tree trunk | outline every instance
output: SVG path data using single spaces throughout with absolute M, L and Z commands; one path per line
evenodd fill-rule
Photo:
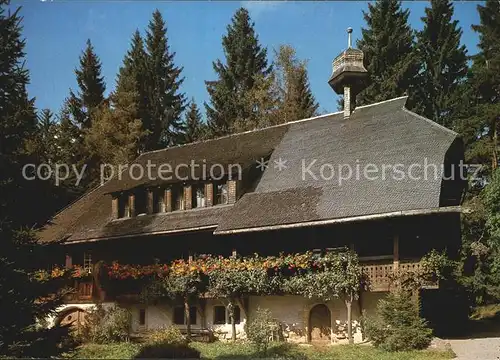
M 228 306 L 228 311 L 231 323 L 232 333 L 232 340 L 235 341 L 236 341 L 236 327 L 234 313 L 234 304 L 233 300 L 231 300 Z
M 186 337 L 189 342 L 191 339 L 191 327 L 190 310 L 189 303 L 187 298 L 185 298 L 184 301 L 184 308 L 186 323 L 186 332 L 187 330 Z
M 345 301 L 347 309 L 347 322 L 348 336 L 349 344 L 353 344 L 354 343 L 352 333 L 352 296 L 349 296 Z

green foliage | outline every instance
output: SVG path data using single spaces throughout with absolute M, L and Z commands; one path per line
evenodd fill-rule
M 401 96 L 411 91 L 414 86 L 415 78 L 419 68 L 414 49 L 414 38 L 413 31 L 408 22 L 409 10 L 402 10 L 400 0 L 381 0 L 368 4 L 369 10 L 363 14 L 367 27 L 362 30 L 362 37 L 358 42 L 358 48 L 364 52 L 365 62 L 369 75 L 369 86 L 357 96 L 356 101 L 357 105 L 365 105 Z
M 331 360 L 331 359 L 368 360 L 438 360 L 453 359 L 455 356 L 452 351 L 434 351 L 428 350 L 416 351 L 389 352 L 369 346 L 345 345 L 317 347 L 306 347 L 289 343 L 276 343 L 270 344 L 265 358 L 270 359 Z M 237 343 L 217 342 L 213 343 L 191 342 L 190 347 L 199 351 L 203 359 L 226 359 L 249 360 L 258 358 L 263 355 L 256 353 L 255 347 L 247 342 Z M 79 359 L 130 359 L 136 357 L 142 346 L 134 343 L 102 344 L 86 344 L 80 347 L 71 357 Z
M 25 41 L 22 37 L 22 19 L 19 13 L 20 9 L 7 10 L 8 1 L 0 1 L 0 30 L 2 41 L 0 48 L 0 71 L 1 75 L 0 96 L 0 238 L 1 249 L 0 259 L 0 356 L 15 357 L 54 357 L 67 350 L 68 329 L 59 326 L 49 329 L 42 329 L 39 325 L 41 320 L 54 313 L 56 308 L 62 303 L 63 291 L 58 291 L 62 283 L 58 280 L 38 281 L 34 275 L 35 270 L 45 267 L 43 261 L 50 253 L 47 247 L 37 244 L 34 232 L 31 228 L 35 222 L 45 221 L 47 214 L 44 209 L 37 206 L 25 206 L 35 199 L 46 206 L 40 193 L 50 194 L 51 187 L 38 181 L 28 181 L 22 178 L 22 168 L 27 163 L 38 163 L 40 159 L 37 155 L 33 145 L 41 142 L 37 138 L 37 121 L 34 106 L 34 100 L 29 98 L 26 90 L 29 80 L 28 70 L 24 66 L 24 54 Z M 50 114 L 46 112 L 43 118 L 43 125 L 50 129 Z
M 245 331 L 248 339 L 252 342 L 259 352 L 263 352 L 264 355 L 267 354 L 267 350 L 270 342 L 272 333 L 276 328 L 277 325 L 275 320 L 272 317 L 271 311 L 268 309 L 257 308 L 250 321 L 245 324 Z
M 123 343 L 99 344 L 84 344 L 81 346 L 73 353 L 68 354 L 68 358 L 85 359 L 133 359 L 140 350 L 142 345 L 130 342 L 121 342 Z
M 249 91 L 252 91 L 257 81 L 264 81 L 272 70 L 267 63 L 267 50 L 260 45 L 247 9 L 241 8 L 235 12 L 231 23 L 227 28 L 227 34 L 223 36 L 222 43 L 226 60 L 224 64 L 220 59 L 214 62 L 213 67 L 219 79 L 212 81 L 206 81 L 207 90 L 210 96 L 210 105 L 205 104 L 210 130 L 214 136 L 224 135 L 234 131 L 234 122 L 239 119 L 238 128 L 247 128 L 251 126 L 240 124 L 255 116 L 253 104 L 248 101 Z M 264 85 L 260 89 L 267 89 Z
M 85 145 L 92 156 L 98 159 L 102 163 L 107 163 L 117 165 L 128 164 L 139 155 L 139 149 L 143 138 L 147 136 L 148 132 L 143 129 L 142 122 L 137 118 L 138 114 L 138 94 L 136 91 L 136 84 L 130 76 L 129 78 L 122 78 L 120 85 L 115 92 L 111 94 L 109 100 L 110 104 L 100 106 L 96 111 L 96 116 L 91 127 L 85 131 Z M 129 79 L 129 83 L 125 82 Z
M 99 107 L 104 100 L 104 93 L 106 88 L 103 77 L 101 74 L 101 61 L 95 53 L 94 48 L 89 38 L 86 44 L 86 48 L 80 57 L 80 64 L 79 68 L 75 69 L 76 78 L 79 89 L 78 93 L 70 92 L 69 102 L 74 123 L 78 125 L 82 128 L 89 128 L 92 124 L 93 111 Z
M 311 117 L 316 115 L 319 106 L 314 97 L 310 88 L 307 71 L 307 61 L 298 59 L 294 48 L 290 45 L 281 45 L 274 55 L 275 57 L 274 77 L 279 94 L 279 104 L 276 115 L 276 123 L 286 122 Z
M 131 316 L 130 312 L 126 309 L 116 306 L 106 309 L 102 305 L 97 304 L 94 309 L 88 311 L 80 337 L 84 342 L 88 342 L 101 344 L 124 341 L 128 341 L 130 336 L 130 330 Z
M 168 42 L 166 24 L 159 10 L 155 10 L 146 32 L 145 46 L 146 50 L 146 61 L 145 86 L 147 97 L 147 117 L 142 119 L 144 129 L 150 132 L 146 137 L 144 150 L 154 150 L 179 143 L 182 129 L 181 120 L 181 115 L 185 108 L 185 94 L 179 91 L 184 79 L 181 75 L 183 68 L 175 66 L 174 60 L 175 52 L 171 52 Z
M 321 268 L 321 271 L 312 271 L 305 274 L 303 276 L 291 277 L 283 281 L 283 287 L 285 292 L 304 296 L 308 298 L 318 298 L 326 301 L 345 296 L 351 299 L 356 299 L 363 283 L 363 275 L 361 267 L 359 265 L 359 260 L 356 253 L 348 251 L 337 253 L 328 253 L 323 256 L 317 258 L 315 266 Z
M 380 300 L 377 306 L 376 317 L 369 317 L 365 319 L 365 328 L 366 334 L 375 346 L 387 351 L 406 351 L 414 349 L 424 349 L 429 345 L 432 339 L 432 330 L 428 328 L 425 320 L 420 318 L 418 308 L 408 292 L 389 293 L 386 299 Z
M 147 342 L 150 344 L 177 344 L 175 345 L 187 344 L 186 338 L 182 334 L 178 328 L 173 326 L 155 330 L 148 335 Z
M 208 136 L 207 132 L 208 130 L 206 124 L 202 120 L 201 114 L 197 105 L 193 97 L 189 105 L 187 112 L 185 116 L 184 124 L 184 142 L 187 143 L 203 140 Z
M 461 39 L 462 31 L 458 24 L 458 20 L 453 20 L 454 7 L 451 1 L 433 0 L 425 10 L 426 15 L 422 19 L 425 28 L 417 34 L 417 48 L 419 59 L 423 68 L 419 75 L 419 83 L 416 89 L 416 95 L 417 101 L 416 112 L 444 126 L 451 127 L 452 123 L 459 100 L 460 85 L 465 79 L 467 72 L 467 53 L 465 45 L 461 45 Z

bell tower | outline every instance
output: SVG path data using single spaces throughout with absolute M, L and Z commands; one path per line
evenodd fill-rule
M 361 50 L 353 48 L 351 42 L 352 28 L 347 28 L 348 38 L 348 48 L 336 57 L 333 62 L 333 71 L 328 83 L 337 94 L 344 94 L 344 117 L 349 118 L 351 113 L 354 109 L 356 95 L 366 87 L 366 81 L 368 77 L 368 73 L 363 64 L 364 56 L 363 52 Z

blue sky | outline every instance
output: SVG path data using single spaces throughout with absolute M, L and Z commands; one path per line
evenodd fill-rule
M 160 9 L 167 23 L 171 50 L 176 52 L 176 63 L 184 67 L 185 82 L 182 89 L 189 98 L 194 97 L 199 105 L 209 100 L 203 80 L 213 80 L 212 60 L 222 57 L 221 39 L 234 12 L 241 6 L 248 8 L 262 44 L 268 48 L 269 54 L 281 44 L 291 44 L 297 51 L 299 57 L 309 60 L 308 69 L 312 89 L 323 113 L 336 111 L 336 96 L 327 84 L 331 69 L 331 61 L 347 44 L 345 29 L 350 26 L 354 29 L 354 38 L 359 37 L 364 23 L 361 10 L 367 10 L 367 2 L 339 1 L 270 2 L 266 1 L 176 1 L 167 2 L 153 1 L 102 1 L 14 0 L 10 3 L 12 8 L 22 5 L 21 13 L 24 18 L 24 35 L 27 40 L 27 66 L 30 70 L 31 82 L 28 89 L 30 96 L 36 97 L 37 108 L 49 108 L 57 113 L 70 88 L 77 89 L 74 71 L 87 38 L 91 39 L 101 60 L 108 93 L 114 88 L 116 75 L 135 29 L 139 29 L 143 33 L 155 8 Z M 459 20 L 464 32 L 462 40 L 471 54 L 475 54 L 478 37 L 471 29 L 471 25 L 479 22 L 476 6 L 477 2 L 455 2 L 455 18 Z M 411 9 L 410 22 L 416 30 L 423 26 L 420 19 L 428 2 L 420 1 L 407 1 L 403 5 Z

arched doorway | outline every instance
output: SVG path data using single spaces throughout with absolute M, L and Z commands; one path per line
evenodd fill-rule
M 322 342 L 329 343 L 331 339 L 331 315 L 330 311 L 326 305 L 322 304 L 318 304 L 313 307 L 310 311 L 309 322 L 309 339 L 313 342 L 320 343 Z
M 72 308 L 65 311 L 60 315 L 59 320 L 59 325 L 71 325 L 71 330 L 80 333 L 85 322 L 86 312 L 80 308 Z

